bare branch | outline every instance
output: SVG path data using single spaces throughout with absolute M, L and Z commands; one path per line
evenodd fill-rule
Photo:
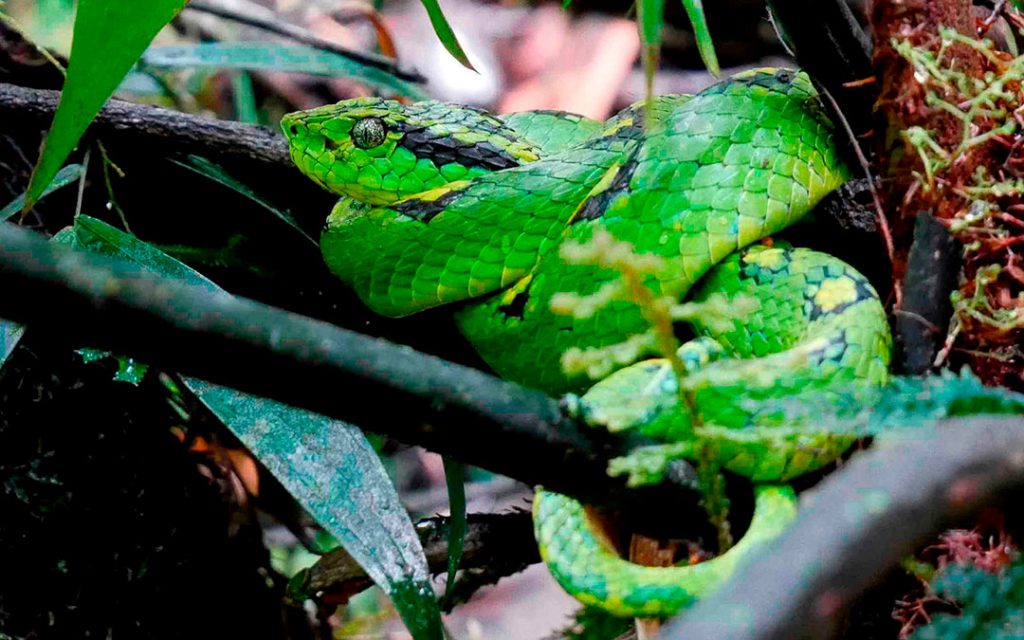
M 282 136 L 266 128 L 187 114 L 171 110 L 110 99 L 89 128 L 96 135 L 114 134 L 119 140 L 146 146 L 153 153 L 195 153 L 219 160 L 242 160 L 263 165 L 272 165 L 277 171 L 291 166 L 287 143 Z M 48 128 L 59 99 L 59 91 L 32 89 L 0 83 L 0 121 L 8 128 L 23 126 Z
M 923 430 L 919 438 L 892 441 L 853 458 L 845 468 L 831 475 L 802 501 L 799 517 L 780 538 L 766 544 L 756 560 L 741 567 L 728 583 L 665 628 L 660 638 L 694 640 L 779 640 L 834 637 L 850 604 L 916 547 L 949 527 L 965 523 L 983 507 L 995 503 L 1018 504 L 1024 489 L 1024 431 L 1020 418 L 979 417 L 951 420 L 934 429 Z

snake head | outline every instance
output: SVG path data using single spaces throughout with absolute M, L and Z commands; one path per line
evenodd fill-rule
M 537 149 L 497 118 L 480 110 L 430 101 L 408 104 L 376 98 L 358 98 L 284 116 L 280 125 L 289 141 L 292 160 L 302 172 L 329 191 L 371 204 L 390 205 L 404 198 L 487 172 L 516 166 L 538 159 Z

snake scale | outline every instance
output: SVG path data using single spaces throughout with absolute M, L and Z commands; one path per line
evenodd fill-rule
M 669 616 L 720 584 L 740 561 L 794 518 L 796 497 L 785 481 L 835 460 L 851 443 L 850 438 L 790 429 L 772 430 L 781 420 L 771 412 L 775 400 L 849 383 L 882 384 L 887 378 L 891 340 L 884 309 L 867 280 L 850 266 L 826 254 L 765 240 L 808 216 L 817 202 L 849 177 L 836 149 L 833 128 L 805 74 L 779 68 L 739 73 L 693 96 L 662 96 L 631 106 L 603 123 L 559 112 L 527 112 L 499 117 L 475 109 L 436 102 L 405 104 L 364 97 L 289 115 L 282 120 L 296 166 L 320 185 L 342 197 L 329 216 L 320 242 L 326 262 L 376 313 L 400 317 L 439 305 L 456 304 L 455 317 L 460 329 L 494 371 L 516 382 L 575 399 L 574 409 L 588 423 L 614 430 L 634 429 L 654 443 L 612 463 L 612 472 L 630 473 L 635 483 L 656 481 L 672 458 L 693 458 L 710 449 L 720 465 L 755 482 L 755 513 L 747 533 L 731 551 L 704 563 L 660 568 L 632 564 L 610 547 L 578 501 L 538 489 L 534 507 L 535 533 L 545 562 L 562 586 L 581 601 L 622 616 Z M 563 372 L 559 359 L 567 349 L 607 347 L 649 328 L 640 308 L 626 300 L 613 301 L 586 318 L 556 314 L 550 302 L 559 291 L 589 295 L 620 275 L 602 267 L 568 263 L 558 248 L 568 241 L 586 242 L 599 229 L 665 260 L 666 267 L 647 284 L 658 294 L 668 292 L 699 301 L 714 295 L 754 300 L 755 310 L 725 323 L 692 322 L 695 337 L 679 350 L 691 406 L 682 406 L 676 377 L 665 359 L 651 358 L 623 366 L 591 388 L 588 378 Z

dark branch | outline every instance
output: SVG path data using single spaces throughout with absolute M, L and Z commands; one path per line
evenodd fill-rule
M 96 135 L 112 135 L 123 141 L 148 148 L 154 155 L 173 153 L 195 153 L 217 160 L 243 160 L 263 165 L 271 165 L 278 171 L 291 166 L 287 143 L 281 135 L 261 127 L 191 115 L 158 107 L 138 105 L 118 100 L 109 100 L 90 127 L 90 132 Z M 32 89 L 0 83 L 0 120 L 6 128 L 27 127 L 48 128 L 59 99 L 59 91 Z
M 870 40 L 855 19 L 844 0 L 769 0 L 773 20 L 783 40 L 791 48 L 798 65 L 809 73 L 833 98 L 853 131 L 858 135 L 871 130 L 873 107 L 876 94 L 875 84 L 865 83 L 872 75 Z
M 489 572 L 488 577 L 495 578 L 511 575 L 541 560 L 533 534 L 532 518 L 529 511 L 518 510 L 509 513 L 493 514 L 469 514 L 460 570 L 473 574 L 481 570 Z M 366 574 L 344 550 L 340 548 L 324 556 L 313 565 L 304 576 L 303 590 L 312 593 L 339 594 L 344 597 L 368 587 L 371 583 Z M 444 574 L 447 569 L 447 552 L 448 518 L 439 516 L 421 520 L 415 525 L 431 572 L 435 576 Z M 478 587 L 484 585 L 474 582 L 471 586 Z M 467 598 L 471 593 L 463 593 Z
M 557 402 L 544 394 L 417 351 L 223 293 L 215 293 L 143 272 L 139 267 L 49 243 L 42 237 L 10 225 L 0 225 L 0 315 L 75 347 L 85 344 L 111 349 L 163 367 L 317 411 L 505 475 L 598 502 L 633 506 L 673 504 L 682 516 L 701 521 L 694 492 L 668 486 L 640 491 L 627 491 L 622 480 L 606 476 L 606 459 L 623 451 L 624 443 L 593 429 L 583 428 L 563 414 Z
M 894 365 L 895 372 L 911 375 L 922 375 L 932 371 L 938 350 L 946 336 L 952 310 L 949 293 L 957 288 L 957 278 L 961 268 L 959 245 L 945 226 L 929 213 L 920 213 L 915 221 L 914 238 L 910 249 L 904 281 L 913 285 L 905 288 L 901 308 L 896 311 L 896 343 L 898 348 Z
M 948 527 L 967 523 L 981 508 L 995 503 L 1018 504 L 1024 489 L 1024 432 L 1019 418 L 977 417 L 950 421 L 918 437 L 889 443 L 855 457 L 845 468 L 831 475 L 802 502 L 799 516 L 780 538 L 765 545 L 757 560 L 742 567 L 725 586 L 665 628 L 660 638 L 694 640 L 772 640 L 833 637 L 851 603 L 915 548 Z

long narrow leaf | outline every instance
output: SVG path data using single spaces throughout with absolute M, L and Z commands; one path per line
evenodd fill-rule
M 436 34 L 443 45 L 450 54 L 465 67 L 475 71 L 475 69 L 469 60 L 439 5 L 437 0 L 421 0 Z
M 188 155 L 188 163 L 170 159 L 172 163 L 199 174 L 232 190 L 260 205 L 286 224 L 315 246 L 319 246 L 318 242 L 307 234 L 289 213 L 278 208 L 267 201 L 246 185 L 232 176 L 221 166 L 205 158 L 195 155 Z
M 646 95 L 649 100 L 653 93 L 653 78 L 658 66 L 664 20 L 664 0 L 637 0 L 638 23 L 641 37 L 642 54 L 645 76 Z
M 188 0 L 79 0 L 76 15 L 66 80 L 55 116 L 30 182 L 25 207 L 30 207 L 49 184 L 90 123 L 133 65 L 161 28 L 177 15 Z
M 384 70 L 332 53 L 306 46 L 294 45 L 283 45 L 261 42 L 216 42 L 191 45 L 181 45 L 152 47 L 143 54 L 139 64 L 141 69 L 168 69 L 191 68 L 226 69 L 253 71 L 272 71 L 298 73 L 329 77 L 344 77 L 351 78 L 385 93 L 407 96 L 415 100 L 425 100 L 428 96 L 413 84 L 400 79 Z
M 698 51 L 706 67 L 711 74 L 717 77 L 720 73 L 720 69 L 713 43 L 707 23 L 703 6 L 702 0 L 681 0 L 684 8 L 693 27 Z
M 373 448 L 357 427 L 321 415 L 188 377 L 185 384 L 235 434 L 326 530 L 332 534 L 378 585 L 388 593 L 415 640 L 441 640 L 442 632 L 439 608 L 430 585 L 425 556 L 412 523 Z M 95 219 L 79 216 L 87 229 L 89 248 L 136 262 L 143 270 L 215 289 L 216 285 L 190 268 L 144 242 Z
M 467 527 L 465 480 L 465 465 L 454 459 L 446 456 L 443 460 L 447 490 L 449 500 L 448 559 L 446 588 L 445 593 L 445 603 L 449 602 L 454 593 L 453 588 L 457 571 L 461 561 Z
M 38 202 L 51 193 L 63 187 L 71 184 L 75 182 L 81 177 L 82 171 L 82 165 L 76 164 L 72 164 L 64 167 L 59 171 L 50 183 L 39 195 L 35 200 Z M 8 220 L 12 216 L 23 209 L 25 205 L 27 194 L 23 194 L 15 199 L 2 209 L 0 209 L 0 221 Z

